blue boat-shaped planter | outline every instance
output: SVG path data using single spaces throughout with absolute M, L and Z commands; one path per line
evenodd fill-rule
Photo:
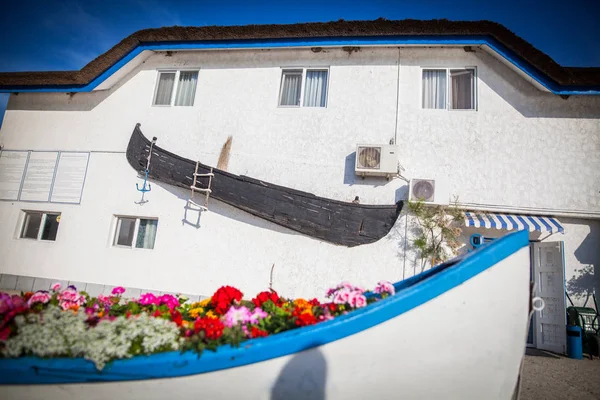
M 214 352 L 206 351 L 199 357 L 194 353 L 171 352 L 114 361 L 98 372 L 91 361 L 82 359 L 25 357 L 14 359 L 0 359 L 0 399 L 173 399 L 177 398 L 200 399 L 510 399 L 515 393 L 526 342 L 530 303 L 528 234 L 525 230 L 508 235 L 464 256 L 396 284 L 396 295 L 330 321 L 242 343 L 241 347 L 223 347 Z

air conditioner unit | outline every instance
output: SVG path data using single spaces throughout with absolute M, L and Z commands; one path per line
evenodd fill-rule
M 363 177 L 368 176 L 384 176 L 388 178 L 398 173 L 398 146 L 394 145 L 382 145 L 358 144 L 356 150 L 355 174 Z
M 420 200 L 428 204 L 445 205 L 449 205 L 449 197 L 447 188 L 442 181 L 434 179 L 411 179 L 409 187 L 409 201 L 416 201 Z

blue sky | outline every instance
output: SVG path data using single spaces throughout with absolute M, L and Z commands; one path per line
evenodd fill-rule
M 489 19 L 501 23 L 549 55 L 560 64 L 571 66 L 600 66 L 600 0 L 573 0 L 569 1 L 543 0 L 452 0 L 372 0 L 368 1 L 338 0 L 304 0 L 300 2 L 245 0 L 241 1 L 225 0 L 218 1 L 192 0 L 171 1 L 149 0 L 0 0 L 0 71 L 34 71 L 79 69 L 135 31 L 146 28 L 177 25 L 186 26 L 282 23 L 386 18 L 391 19 L 422 19 L 445 18 L 452 20 L 470 20 Z M 0 122 L 3 116 L 8 95 L 0 94 Z

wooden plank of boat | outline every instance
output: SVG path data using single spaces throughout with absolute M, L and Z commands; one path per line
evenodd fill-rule
M 377 205 L 357 204 L 319 197 L 312 194 L 262 181 L 245 176 L 240 176 L 213 168 L 214 177 L 211 183 L 211 197 L 254 215 L 293 230 L 330 243 L 351 247 L 375 242 L 388 234 L 398 218 L 403 205 L 402 200 L 392 205 Z M 179 156 L 154 145 L 150 165 L 149 177 L 157 181 L 188 189 L 192 185 L 196 162 Z M 137 124 L 130 139 L 126 154 L 127 159 L 131 166 L 139 172 L 146 170 L 151 141 L 145 137 Z M 208 188 L 208 177 L 199 177 L 197 187 Z M 211 168 L 203 164 L 199 164 L 198 173 L 203 174 L 209 173 Z
M 520 231 L 503 237 L 463 257 L 395 285 L 399 289 L 395 295 L 327 322 L 245 342 L 239 348 L 223 347 L 214 352 L 206 351 L 198 358 L 196 354 L 171 352 L 114 361 L 99 373 L 91 362 L 81 359 L 43 359 L 32 357 L 0 360 L 0 398 L 62 400 L 67 393 L 71 398 L 99 399 L 144 399 L 187 398 L 226 399 L 365 399 L 374 397 L 412 399 L 509 399 L 517 386 L 521 362 L 525 351 L 529 313 L 529 253 L 528 232 Z

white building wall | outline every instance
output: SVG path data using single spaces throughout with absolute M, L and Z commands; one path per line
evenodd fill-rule
M 136 174 L 126 162 L 124 152 L 133 128 L 138 121 L 147 137 L 157 136 L 160 147 L 213 166 L 228 135 L 234 136 L 229 171 L 348 202 L 358 195 L 363 203 L 390 204 L 406 196 L 407 186 L 403 180 L 362 179 L 354 177 L 354 151 L 357 143 L 388 143 L 396 134 L 406 178 L 443 178 L 461 202 L 509 207 L 522 211 L 544 209 L 551 213 L 571 211 L 600 214 L 600 134 L 600 97 L 572 97 L 567 100 L 538 90 L 485 52 L 467 53 L 461 49 L 379 48 L 349 54 L 339 49 L 316 53 L 306 50 L 191 52 L 152 55 L 112 90 L 89 93 L 22 93 L 11 97 L 0 135 L 0 143 L 7 149 L 92 151 L 82 202 L 80 206 L 0 202 L 0 253 L 2 257 L 0 273 L 34 276 L 210 295 L 220 284 L 235 284 L 250 294 L 268 287 L 270 267 L 275 262 L 274 287 L 289 296 L 321 296 L 327 287 L 344 279 L 371 286 L 379 279 L 398 280 L 418 272 L 414 254 L 409 251 L 405 261 L 405 220 L 402 216 L 390 234 L 376 243 L 350 249 L 321 242 L 284 229 L 212 200 L 209 213 L 203 213 L 199 230 L 181 222 L 188 192 L 155 183 L 144 206 L 135 205 L 140 195 L 135 190 Z M 421 67 L 477 66 L 478 111 L 420 110 Z M 327 108 L 278 108 L 277 104 L 282 67 L 330 67 Z M 201 68 L 194 107 L 152 107 L 158 68 Z M 110 247 L 114 214 L 159 217 L 158 233 L 155 250 L 128 250 Z M 63 213 L 56 243 L 31 242 L 14 238 L 21 209 L 54 210 Z M 570 248 L 595 245 L 577 233 Z M 574 220 L 584 230 L 596 223 Z M 589 249 L 594 267 L 600 261 L 597 253 Z

